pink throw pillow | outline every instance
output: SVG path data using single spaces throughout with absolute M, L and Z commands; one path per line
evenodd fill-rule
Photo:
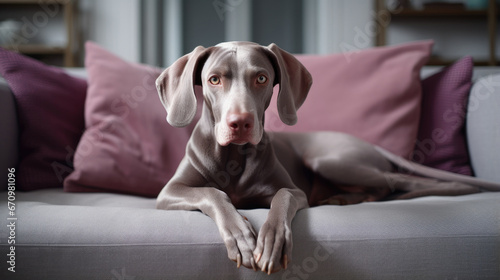
M 0 48 L 0 73 L 6 80 L 13 93 L 17 107 L 17 114 L 19 126 L 19 161 L 16 171 L 17 190 L 28 191 L 46 188 L 62 187 L 64 178 L 73 170 L 73 155 L 84 128 L 84 120 L 83 115 L 87 84 L 85 80 L 73 77 L 67 74 L 59 68 L 46 65 L 34 59 Z
M 173 128 L 166 121 L 166 112 L 159 99 L 155 85 L 155 81 L 163 69 L 127 62 L 91 42 L 87 42 L 85 63 L 89 76 L 88 80 L 89 86 L 85 112 L 86 130 L 77 148 L 74 161 L 75 171 L 67 177 L 64 183 L 64 191 L 78 191 L 87 192 L 104 191 L 124 193 L 151 197 L 155 197 L 172 176 L 184 154 L 186 145 L 195 122 L 187 128 Z
M 423 94 L 422 105 L 422 111 L 418 136 L 414 151 L 411 157 L 413 161 L 432 167 L 466 175 L 472 175 L 472 170 L 466 141 L 465 126 L 465 119 L 469 94 L 472 85 L 473 61 L 471 57 L 464 57 L 464 58 L 438 72 L 422 81 Z
M 428 60 L 433 43 L 432 41 L 423 41 L 395 46 L 382 47 L 359 51 L 324 56 L 314 55 L 297 55 L 298 60 L 303 63 L 313 76 L 313 84 L 309 94 L 303 105 L 298 111 L 298 123 L 294 126 L 287 126 L 279 120 L 275 95 L 266 114 L 266 129 L 273 131 L 287 131 L 291 132 L 314 131 L 338 131 L 350 134 L 382 147 L 398 155 L 408 158 L 413 150 L 417 133 L 420 115 L 421 94 L 420 73 L 421 68 Z

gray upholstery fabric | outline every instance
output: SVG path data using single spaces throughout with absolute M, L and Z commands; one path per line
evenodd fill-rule
M 212 220 L 200 212 L 176 211 L 162 211 L 154 209 L 155 200 L 116 194 L 72 194 L 56 189 L 16 194 L 16 213 L 18 217 L 16 231 L 16 273 L 7 272 L 5 261 L 0 270 L 0 279 L 134 279 L 202 279 L 498 279 L 500 275 L 500 193 L 486 193 L 455 197 L 429 197 L 405 201 L 378 202 L 347 206 L 323 206 L 300 211 L 293 222 L 294 246 L 293 259 L 288 270 L 271 276 L 243 268 L 236 269 L 236 265 L 227 259 L 225 247 Z M 241 210 L 258 230 L 267 216 L 267 209 Z M 5 222 L 8 216 L 6 192 L 0 194 L 0 216 Z M 5 238 L 9 234 L 6 225 L 0 228 L 1 243 L 0 251 L 4 255 L 9 253 Z
M 18 139 L 18 128 L 15 103 L 14 98 L 5 80 L 0 76 L 0 154 L 0 174 L 1 178 L 7 178 L 7 169 L 9 168 L 16 167 L 18 155 L 18 147 L 17 143 Z M 5 184 L 0 185 L 0 190 L 7 190 L 7 185 Z
M 473 168 L 477 177 L 491 181 L 500 182 L 500 174 L 499 170 L 500 166 L 500 74 L 483 77 L 475 82 L 470 95 L 466 122 L 469 151 Z

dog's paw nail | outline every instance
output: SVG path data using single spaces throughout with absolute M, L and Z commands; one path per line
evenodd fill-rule
M 268 274 L 269 276 L 272 272 L 272 271 L 274 264 L 273 262 L 270 262 L 268 269 L 267 275 Z
M 285 254 L 283 257 L 283 267 L 286 271 L 287 268 L 288 262 L 288 256 Z
M 251 260 L 251 264 L 254 271 L 257 271 L 257 268 L 256 263 L 254 258 L 252 256 Z
M 241 254 L 238 254 L 237 257 L 237 262 L 236 260 L 237 264 L 237 268 L 240 268 L 241 266 L 242 259 L 241 258 Z
M 266 263 L 265 261 L 262 267 L 261 270 L 263 272 L 267 271 L 266 270 L 267 264 L 267 260 Z
M 255 261 L 258 262 L 259 262 L 262 256 L 262 253 L 260 253 L 256 256 L 255 257 Z

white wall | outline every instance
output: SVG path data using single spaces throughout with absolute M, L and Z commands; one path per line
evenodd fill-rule
M 373 0 L 308 0 L 304 2 L 303 17 L 303 49 L 305 53 L 316 53 L 325 54 L 368 48 L 375 45 L 375 24 L 373 20 L 376 16 Z M 80 0 L 81 20 L 85 27 L 82 36 L 83 40 L 93 40 L 114 53 L 130 61 L 140 61 L 140 0 Z M 388 35 L 388 43 L 393 44 L 414 40 L 432 38 L 443 38 L 434 46 L 438 53 L 444 54 L 455 57 L 468 54 L 480 56 L 487 50 L 488 42 L 484 25 L 462 23 L 458 25 L 446 25 L 438 22 L 414 23 L 402 25 L 392 21 Z M 167 34 L 164 46 L 167 53 L 164 61 L 167 65 L 183 54 L 181 40 L 183 38 L 181 9 L 183 0 L 166 0 L 168 4 L 164 5 L 165 13 L 168 23 L 163 31 Z M 238 3 L 238 6 L 226 14 L 225 21 L 226 40 L 249 40 L 251 35 L 251 0 L 231 0 L 227 3 Z M 500 39 L 497 39 L 497 55 L 500 54 Z
M 81 37 L 83 41 L 90 40 L 94 41 L 118 56 L 129 61 L 136 62 L 140 61 L 140 36 L 139 32 L 140 28 L 140 20 L 139 16 L 140 12 L 139 0 L 79 0 L 80 10 L 80 19 L 82 26 L 82 35 Z
M 358 50 L 374 46 L 375 36 L 372 21 L 372 15 L 374 8 L 373 1 L 359 0 L 342 0 L 338 1 L 326 0 L 313 0 L 311 1 L 305 1 L 305 19 L 304 24 L 305 34 L 304 49 L 306 53 L 317 53 L 321 54 L 336 53 L 354 49 Z
M 358 32 L 370 26 L 373 8 L 372 1 L 362 0 L 307 0 L 304 5 L 304 43 L 303 48 L 305 53 L 327 53 L 340 52 L 348 48 L 355 48 L 360 49 L 374 46 L 374 34 L 360 36 Z M 80 0 L 80 19 L 83 28 L 81 37 L 83 41 L 92 40 L 121 57 L 130 61 L 138 62 L 140 58 L 140 0 Z M 248 40 L 251 31 L 249 16 L 251 5 L 244 3 L 240 3 L 234 13 L 228 13 L 225 24 L 227 35 L 227 40 Z M 175 56 L 180 56 L 178 39 L 183 35 L 179 34 L 179 24 L 169 24 L 174 30 L 168 31 L 168 25 L 165 30 L 170 38 L 165 43 L 166 50 L 171 50 L 166 59 L 169 63 L 173 61 Z M 169 0 L 165 8 L 165 13 L 173 11 L 167 11 L 168 7 L 176 6 L 177 10 L 172 14 L 180 15 L 180 0 L 173 1 Z M 172 6 L 170 2 L 178 4 Z M 177 40 L 173 40 L 171 33 Z
M 309 0 L 305 2 L 304 27 L 304 52 L 309 53 L 329 53 L 342 51 L 346 44 L 354 46 L 359 49 L 373 46 L 374 37 L 370 36 L 367 41 L 361 41 L 356 31 L 366 27 L 371 21 L 372 1 L 362 0 Z M 80 0 L 80 20 L 83 26 L 82 41 L 90 40 L 94 41 L 110 51 L 127 60 L 136 62 L 140 60 L 140 0 Z M 244 3 L 240 3 L 233 13 L 228 13 L 225 24 L 227 33 L 227 40 L 247 40 L 250 35 L 249 16 L 251 5 Z M 168 30 L 168 25 L 165 31 L 169 34 L 170 40 L 166 40 L 166 49 L 170 51 L 166 59 L 169 64 L 177 57 L 181 55 L 178 41 L 183 36 L 178 32 L 179 24 L 168 24 L 177 30 Z M 169 1 L 165 8 L 175 6 L 179 9 L 181 0 Z M 173 15 L 179 15 L 178 9 Z M 178 4 L 172 6 L 170 2 Z M 177 40 L 173 40 L 172 35 Z

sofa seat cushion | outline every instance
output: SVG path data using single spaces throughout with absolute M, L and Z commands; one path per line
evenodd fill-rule
M 289 269 L 271 276 L 243 268 L 237 269 L 235 264 L 227 259 L 226 249 L 215 225 L 210 218 L 197 211 L 167 211 L 153 209 L 156 200 L 117 194 L 74 194 L 55 189 L 16 194 L 16 248 L 17 270 L 9 279 L 92 279 L 196 279 L 303 279 L 304 275 L 315 279 L 452 279 L 458 275 L 466 279 L 498 279 L 500 258 L 500 222 L 498 218 L 500 193 L 485 193 L 455 197 L 427 197 L 413 200 L 370 203 L 347 206 L 323 206 L 306 209 L 299 212 L 293 222 L 294 251 Z M 258 231 L 267 216 L 268 209 L 241 210 Z M 1 193 L 0 216 L 7 217 L 7 193 Z M 0 236 L 9 236 L 9 229 L 5 226 L 0 228 Z M 9 247 L 3 238 L 0 251 L 6 252 Z

